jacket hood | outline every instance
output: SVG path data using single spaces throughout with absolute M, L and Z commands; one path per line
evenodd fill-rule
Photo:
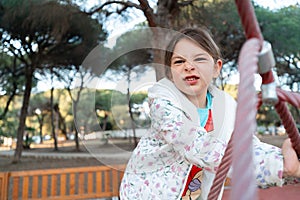
M 226 130 L 230 129 L 233 130 L 235 120 L 236 108 L 236 103 L 234 99 L 228 94 L 214 86 L 215 85 L 209 85 L 208 91 L 213 95 L 212 107 L 214 126 L 214 131 L 211 133 L 227 141 L 231 138 L 227 136 L 231 134 L 221 134 L 225 128 Z M 148 91 L 148 95 L 149 99 L 162 98 L 170 101 L 177 107 L 182 110 L 189 115 L 193 122 L 200 123 L 197 108 L 184 94 L 177 89 L 173 82 L 166 78 L 164 78 L 154 84 Z M 226 121 L 228 123 L 223 123 Z M 230 120 L 227 119 L 230 118 Z

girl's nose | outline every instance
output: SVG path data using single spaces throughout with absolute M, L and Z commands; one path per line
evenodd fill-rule
M 186 62 L 185 65 L 184 69 L 186 70 L 184 71 L 191 71 L 195 69 L 195 68 L 192 63 L 188 62 Z

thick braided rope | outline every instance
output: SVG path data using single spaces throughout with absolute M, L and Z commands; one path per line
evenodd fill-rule
M 285 91 L 279 88 L 277 88 L 277 95 L 280 101 L 285 101 L 294 106 L 300 108 L 300 94 L 298 93 L 291 92 Z
M 258 38 L 259 48 L 260 50 L 263 42 L 263 37 L 260 30 L 254 11 L 254 9 L 251 4 L 250 0 L 235 0 L 236 4 L 246 36 L 247 39 L 254 38 Z M 231 138 L 230 142 L 228 145 L 221 163 L 218 170 L 212 186 L 208 198 L 209 200 L 213 200 L 217 199 L 225 179 L 232 161 L 231 156 L 232 150 L 232 146 L 231 144 L 233 139 Z M 263 76 L 269 80 L 274 80 L 272 74 L 268 73 Z M 246 146 L 251 146 L 252 141 L 251 139 L 250 144 L 246 144 Z M 239 97 L 242 91 L 239 88 Z M 257 62 L 256 64 L 256 68 L 251 70 L 257 70 Z M 254 131 L 248 135 L 251 137 Z M 257 110 L 253 106 L 252 110 Z M 232 136 L 234 138 L 235 131 Z M 254 194 L 249 196 L 256 196 Z M 240 80 L 243 80 L 241 76 Z M 239 123 L 239 122 L 235 124 L 237 125 Z M 252 83 L 254 83 L 254 79 Z M 256 71 L 252 72 L 255 73 Z
M 257 199 L 257 191 L 254 177 L 253 150 L 252 139 L 253 141 L 253 135 L 256 129 L 256 111 L 257 97 L 254 85 L 254 75 L 257 70 L 258 55 L 260 47 L 260 43 L 258 39 L 254 38 L 246 41 L 241 50 L 238 63 L 240 75 L 240 82 L 238 90 L 238 100 L 237 110 L 234 133 L 233 136 L 233 159 L 232 157 L 233 171 L 232 181 L 233 187 L 231 193 L 231 199 L 236 200 L 253 200 Z
M 279 101 L 275 106 L 277 112 L 291 141 L 292 145 L 296 152 L 299 158 L 300 158 L 300 139 L 299 132 L 296 126 L 296 124 L 287 106 L 284 102 L 286 102 L 298 108 L 300 107 L 300 94 L 298 93 L 291 92 L 285 91 L 279 88 L 276 89 L 276 90 Z M 257 109 L 262 105 L 262 101 L 261 94 L 259 94 Z
M 287 106 L 283 101 L 286 101 L 292 104 L 293 106 L 300 107 L 299 102 L 300 104 L 300 101 L 299 94 L 288 92 L 278 89 L 277 92 L 278 96 L 280 100 L 275 106 L 276 110 L 279 115 L 289 137 L 291 141 L 292 145 L 296 152 L 299 158 L 300 156 L 300 138 L 298 130 L 296 126 L 296 124 Z

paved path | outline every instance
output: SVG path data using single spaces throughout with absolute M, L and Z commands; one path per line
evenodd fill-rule
M 127 146 L 134 146 L 126 143 L 129 141 L 123 139 L 121 140 L 112 140 L 107 144 L 102 143 L 97 140 L 91 140 L 81 141 L 80 149 L 83 151 L 79 152 L 75 152 L 74 141 L 62 144 L 59 147 L 59 151 L 53 151 L 53 147 L 45 145 L 41 149 L 41 144 L 38 148 L 38 145 L 29 150 L 22 150 L 22 157 L 50 158 L 64 159 L 85 158 L 96 158 L 99 160 L 109 160 L 107 159 L 115 160 L 119 160 L 125 163 L 127 162 L 131 155 L 132 147 L 130 148 Z M 6 150 L 2 148 L 0 151 L 0 156 L 13 156 L 15 152 L 15 149 Z
M 96 153 L 90 152 L 92 153 L 84 152 L 80 153 L 82 152 L 77 153 L 73 152 L 74 153 L 67 152 L 69 153 L 55 152 L 45 152 L 23 151 L 22 154 L 22 156 L 27 157 L 32 157 L 59 158 L 66 158 L 64 159 L 73 158 L 86 158 L 90 157 L 101 158 L 110 158 L 114 159 L 115 158 L 119 158 L 130 157 L 131 153 L 126 151 L 119 153 Z M 15 151 L 16 150 L 2 150 L 4 151 L 0 151 L 0 156 L 13 156 Z

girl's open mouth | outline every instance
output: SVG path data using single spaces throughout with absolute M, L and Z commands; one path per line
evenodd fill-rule
M 201 78 L 195 75 L 191 75 L 193 76 L 186 76 L 184 79 L 184 81 L 188 83 L 189 85 L 193 85 L 197 83 L 199 81 L 197 80 Z

